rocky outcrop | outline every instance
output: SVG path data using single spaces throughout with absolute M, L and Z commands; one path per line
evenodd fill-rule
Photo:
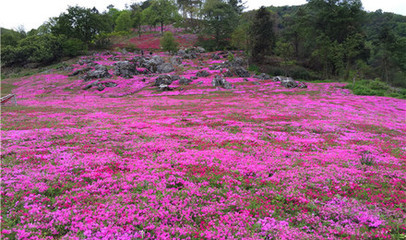
M 170 60 L 171 64 L 176 66 L 177 65 L 181 65 L 182 63 L 182 58 L 178 56 L 173 56 Z
M 96 65 L 94 71 L 90 71 L 85 75 L 84 80 L 87 81 L 92 80 L 90 79 L 106 78 L 110 78 L 111 76 L 108 71 L 106 66 L 100 65 Z
M 264 80 L 271 79 L 271 78 L 268 74 L 264 73 L 261 73 L 261 74 L 253 76 L 255 78 L 260 80 Z
M 170 85 L 173 81 L 172 77 L 169 75 L 161 75 L 159 76 L 155 79 L 154 86 L 160 87 L 158 86 L 162 85 Z
M 159 65 L 158 64 L 156 72 L 159 73 L 167 73 L 175 71 L 175 69 L 171 63 L 163 63 Z
M 133 76 L 138 74 L 138 72 L 136 68 L 136 64 L 128 61 L 122 61 L 114 63 L 114 74 L 125 78 L 132 78 Z
M 218 75 L 217 75 L 213 78 L 212 83 L 212 85 L 215 87 L 221 87 L 225 89 L 231 89 L 233 88 L 232 84 L 225 80 L 225 79 Z
M 181 77 L 179 80 L 179 84 L 182 85 L 188 85 L 193 81 L 190 79 L 188 79 L 184 77 Z
M 211 74 L 205 70 L 201 70 L 203 71 L 200 71 L 196 73 L 196 77 L 207 77 Z
M 280 82 L 282 86 L 286 87 L 287 88 L 307 88 L 307 85 L 304 83 L 293 80 L 291 77 L 277 76 L 275 77 L 273 77 L 272 80 L 276 82 Z

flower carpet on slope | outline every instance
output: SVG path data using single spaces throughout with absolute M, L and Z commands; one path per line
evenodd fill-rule
M 1 203 L 2 239 L 293 239 L 400 239 L 406 235 L 406 100 L 383 97 L 353 96 L 338 83 L 308 83 L 308 89 L 286 89 L 271 80 L 259 81 L 260 85 L 252 84 L 258 79 L 226 78 L 236 87 L 230 91 L 211 86 L 211 79 L 220 71 L 207 69 L 213 62 L 204 58 L 200 63 L 196 60 L 184 60 L 183 67 L 177 73 L 188 78 L 201 69 L 209 70 L 210 77 L 195 79 L 189 86 L 181 86 L 174 82 L 174 91 L 159 92 L 152 85 L 155 75 L 137 75 L 130 79 L 115 77 L 103 80 L 117 83 L 118 87 L 102 90 L 83 91 L 83 80 L 58 72 L 10 80 L 16 87 L 18 106 L 2 107 L 2 148 Z M 108 56 L 100 55 L 97 63 L 111 66 Z M 132 58 L 131 54 L 120 59 Z

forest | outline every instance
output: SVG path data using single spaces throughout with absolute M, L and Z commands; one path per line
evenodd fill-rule
M 129 4 L 123 11 L 110 5 L 102 12 L 94 8 L 86 8 L 78 6 L 72 6 L 58 16 L 51 18 L 38 28 L 29 31 L 19 30 L 1 29 L 1 59 L 3 67 L 18 66 L 30 67 L 54 63 L 62 59 L 86 54 L 90 51 L 111 48 L 114 36 L 136 35 L 140 36 L 153 28 L 158 27 L 163 31 L 165 25 L 172 25 L 199 37 L 197 44 L 210 51 L 221 50 L 243 50 L 250 60 L 250 70 L 261 70 L 273 75 L 285 75 L 304 80 L 324 80 L 329 79 L 351 81 L 364 79 L 379 80 L 394 87 L 406 87 L 406 16 L 381 11 L 369 12 L 364 11 L 361 0 L 309 0 L 307 4 L 299 6 L 263 7 L 257 10 L 244 11 L 245 7 L 241 0 L 147 0 L 142 2 Z M 132 51 L 139 46 L 131 46 Z

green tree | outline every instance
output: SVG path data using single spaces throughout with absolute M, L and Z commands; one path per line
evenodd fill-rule
M 125 10 L 120 13 L 120 14 L 117 18 L 115 22 L 116 23 L 115 30 L 116 32 L 123 31 L 130 31 L 130 30 L 132 26 L 131 18 L 131 14 L 129 11 Z
M 142 13 L 142 11 L 141 4 L 137 3 L 132 3 L 134 4 L 130 5 L 131 11 L 132 27 L 133 27 L 139 30 L 138 31 L 139 36 L 141 36 L 141 27 L 144 22 L 144 16 Z
M 176 5 L 173 0 L 151 0 L 151 4 L 148 8 L 144 10 L 144 15 L 147 20 L 148 18 L 148 22 L 153 23 L 159 23 L 161 27 L 161 34 L 163 34 L 163 28 L 164 24 L 166 24 L 179 20 L 180 15 L 177 11 L 177 9 Z
M 275 36 L 273 30 L 273 23 L 271 17 L 271 13 L 262 6 L 256 13 L 252 26 L 251 30 L 252 48 L 251 56 L 253 61 L 256 62 L 262 61 L 265 55 L 269 54 L 273 45 L 275 41 Z
M 51 34 L 40 35 L 30 36 L 19 41 L 17 47 L 7 46 L 2 50 L 1 60 L 3 64 L 8 65 L 23 65 L 27 63 L 36 63 L 47 64 L 57 60 L 63 56 L 63 51 L 61 43 L 62 41 L 60 37 L 57 37 Z
M 362 4 L 360 0 L 308 0 L 308 6 L 313 17 L 312 22 L 314 28 L 318 33 L 316 34 L 322 33 L 329 37 L 331 41 L 336 41 L 339 43 L 343 42 L 351 35 L 361 32 L 361 28 L 364 18 L 364 14 L 362 10 Z
M 178 41 L 177 43 L 172 33 L 172 32 L 167 31 L 169 32 L 165 32 L 163 36 L 160 40 L 160 44 L 162 49 L 171 53 L 174 53 L 178 51 Z
M 204 5 L 202 12 L 204 17 L 204 29 L 206 33 L 214 35 L 217 50 L 218 49 L 227 45 L 228 45 L 228 39 L 230 39 L 231 35 L 238 23 L 238 15 L 230 5 L 220 0 L 207 0 Z
M 63 35 L 79 39 L 84 42 L 88 44 L 93 41 L 98 34 L 111 31 L 111 25 L 109 25 L 109 16 L 100 14 L 94 7 L 93 9 L 76 6 L 77 7 L 69 7 L 66 13 L 62 13 L 56 20 L 55 24 L 51 28 L 53 34 L 59 35 Z

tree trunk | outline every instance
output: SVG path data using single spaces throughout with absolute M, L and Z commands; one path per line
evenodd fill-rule
M 161 23 L 161 35 L 163 35 L 163 27 L 164 23 L 162 21 Z

